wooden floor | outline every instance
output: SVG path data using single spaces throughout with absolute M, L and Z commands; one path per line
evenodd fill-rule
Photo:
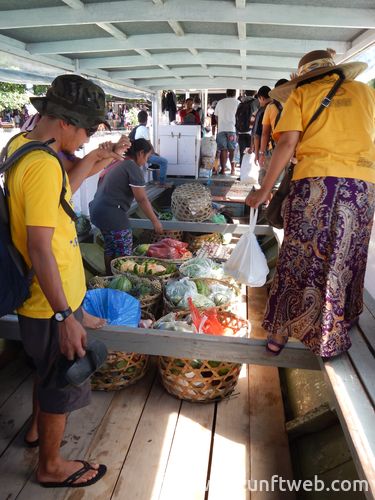
M 74 413 L 70 416 L 62 448 L 63 455 L 68 458 L 93 460 L 107 465 L 108 471 L 103 479 L 89 488 L 45 490 L 36 485 L 34 474 L 37 463 L 37 450 L 24 449 L 23 439 L 31 409 L 32 376 L 23 359 L 19 357 L 0 371 L 0 470 L 1 484 L 0 499 L 59 499 L 190 500 L 258 500 L 294 498 L 293 494 L 250 492 L 246 485 L 249 480 L 269 479 L 275 474 L 287 479 L 292 477 L 288 444 L 284 426 L 284 416 L 277 368 L 244 366 L 235 393 L 228 399 L 220 403 L 203 405 L 181 402 L 166 393 L 156 375 L 155 363 L 142 381 L 117 393 L 94 392 L 91 406 Z M 259 325 L 264 306 L 263 290 L 259 289 L 249 299 L 253 335 L 260 335 Z

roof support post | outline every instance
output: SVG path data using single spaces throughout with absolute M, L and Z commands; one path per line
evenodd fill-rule
M 159 90 L 152 96 L 152 116 L 153 138 L 153 144 L 155 151 L 159 151 L 159 126 L 161 110 L 161 91 Z

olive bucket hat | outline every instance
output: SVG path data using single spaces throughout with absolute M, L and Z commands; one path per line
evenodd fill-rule
M 106 127 L 110 129 L 109 125 L 105 120 L 105 94 L 101 87 L 93 83 L 93 82 L 78 75 L 66 74 L 55 78 L 47 92 L 45 97 L 33 97 L 29 99 L 40 115 L 50 115 L 65 120 L 69 123 L 81 128 L 91 128 L 103 123 Z

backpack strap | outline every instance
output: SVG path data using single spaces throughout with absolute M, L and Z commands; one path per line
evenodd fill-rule
M 58 160 L 62 173 L 62 189 L 60 193 L 59 203 L 62 207 L 66 214 L 70 217 L 74 223 L 78 218 L 71 206 L 66 200 L 65 197 L 67 191 L 66 186 L 66 173 L 63 165 L 57 154 L 49 145 L 55 141 L 55 139 L 51 139 L 45 142 L 39 141 L 31 141 L 17 149 L 13 154 L 8 157 L 8 148 L 10 144 L 15 138 L 24 133 L 23 132 L 13 137 L 3 149 L 0 156 L 0 174 L 4 174 L 6 172 L 24 156 L 29 153 L 37 150 L 46 152 Z

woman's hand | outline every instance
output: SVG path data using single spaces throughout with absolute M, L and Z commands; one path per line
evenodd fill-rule
M 162 225 L 160 221 L 158 220 L 156 220 L 153 224 L 154 227 L 154 231 L 158 234 L 163 234 L 164 230 Z
M 131 142 L 127 136 L 122 134 L 119 140 L 113 147 L 113 151 L 118 154 L 121 155 L 123 155 L 131 146 Z
M 263 203 L 267 201 L 269 196 L 269 192 L 266 191 L 262 188 L 258 190 L 253 190 L 249 193 L 247 197 L 246 196 L 245 204 L 253 208 L 257 208 Z

